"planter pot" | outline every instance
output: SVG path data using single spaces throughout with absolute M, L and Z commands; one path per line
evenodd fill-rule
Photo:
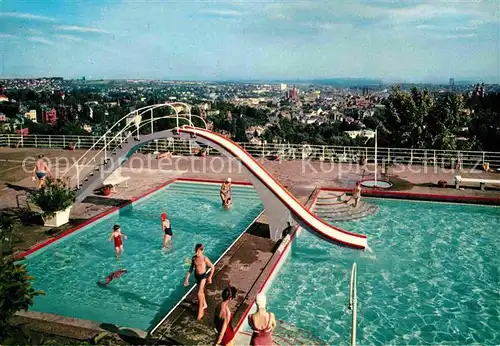
M 106 187 L 107 188 L 102 188 L 102 195 L 107 196 L 109 196 L 111 194 L 112 190 L 112 188 Z
M 71 207 L 69 207 L 65 210 L 56 212 L 54 216 L 50 218 L 44 218 L 44 226 L 49 227 L 58 227 L 65 224 L 69 222 L 69 217 L 71 209 Z

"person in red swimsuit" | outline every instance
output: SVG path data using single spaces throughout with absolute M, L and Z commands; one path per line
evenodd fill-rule
M 122 235 L 126 240 L 127 238 L 126 234 L 121 233 L 121 230 L 119 225 L 113 225 L 113 230 L 111 234 L 108 239 L 108 242 L 110 242 L 112 238 L 114 241 L 115 251 L 117 259 L 123 252 L 123 248 Z
M 273 346 L 272 335 L 272 331 L 276 326 L 276 322 L 274 314 L 266 311 L 266 297 L 263 293 L 259 293 L 256 298 L 257 312 L 248 316 L 248 322 L 253 331 L 250 343 L 250 345 L 255 346 Z
M 216 307 L 215 312 L 214 320 L 216 328 L 219 334 L 219 336 L 216 344 L 219 345 L 226 346 L 226 345 L 230 346 L 234 345 L 233 341 L 235 333 L 231 324 L 232 316 L 229 307 L 230 302 L 236 297 L 237 291 L 235 287 L 231 286 L 223 290 L 222 295 L 223 301 Z

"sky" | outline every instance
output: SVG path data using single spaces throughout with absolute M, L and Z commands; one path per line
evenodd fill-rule
M 60 76 L 65 78 L 120 79 L 167 79 L 212 80 L 350 78 L 376 78 L 388 82 L 448 82 L 449 78 L 498 83 L 500 79 L 500 0 L 443 1 L 439 0 L 418 1 L 388 0 L 381 2 L 366 0 L 253 1 L 235 0 L 226 2 L 193 0 L 176 1 L 114 0 L 0 0 L 0 77 L 27 77 Z

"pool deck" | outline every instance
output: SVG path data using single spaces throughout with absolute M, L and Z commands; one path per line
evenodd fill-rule
M 204 317 L 201 321 L 197 321 L 197 289 L 193 290 L 160 326 L 153 334 L 153 337 L 165 341 L 175 340 L 175 344 L 194 345 L 200 345 L 215 344 L 218 336 L 214 328 L 214 312 L 217 303 L 221 301 L 221 294 L 223 289 L 230 286 L 236 287 L 238 291 L 237 297 L 232 302 L 230 308 L 233 313 L 233 326 L 234 328 L 248 308 L 255 295 L 271 269 L 275 259 L 274 255 L 278 244 L 264 237 L 269 235 L 269 231 L 264 214 L 257 221 L 236 243 L 226 254 L 216 266 L 212 284 L 206 286 L 206 295 L 208 306 Z M 301 201 L 305 204 L 314 190 L 314 186 L 297 186 L 291 188 L 291 192 Z
M 18 149 L 0 148 L 0 212 L 17 216 L 22 219 L 23 227 L 14 237 L 14 251 L 23 251 L 37 243 L 61 233 L 111 208 L 121 204 L 158 186 L 168 180 L 182 177 L 215 180 L 222 180 L 229 176 L 235 181 L 249 181 L 237 162 L 220 157 L 188 157 L 174 158 L 170 161 L 157 160 L 151 155 L 136 154 L 122 167 L 122 175 L 131 177 L 127 188 L 118 187 L 117 192 L 108 197 L 91 195 L 83 202 L 73 207 L 71 214 L 71 223 L 57 229 L 40 226 L 40 219 L 32 216 L 32 208 L 27 201 L 27 194 L 35 185 L 31 178 L 32 165 L 23 169 L 23 159 L 42 153 L 51 161 L 53 171 L 64 171 L 64 167 L 55 164 L 63 159 L 70 162 L 79 158 L 83 151 L 54 150 L 26 148 Z M 462 197 L 486 197 L 494 200 L 494 204 L 500 204 L 500 186 L 487 186 L 487 191 L 481 191 L 478 186 L 456 190 L 452 181 L 456 174 L 493 179 L 500 179 L 500 173 L 483 172 L 478 170 L 457 172 L 453 170 L 419 166 L 410 166 L 392 167 L 389 171 L 391 177 L 407 181 L 407 185 L 399 189 L 411 193 L 416 193 Z M 281 184 L 289 186 L 302 185 L 312 185 L 325 188 L 352 188 L 357 180 L 363 177 L 364 168 L 358 165 L 334 164 L 326 164 L 322 162 L 284 161 L 280 162 L 263 160 L 263 165 Z M 435 184 L 440 180 L 448 181 L 448 188 L 439 188 Z

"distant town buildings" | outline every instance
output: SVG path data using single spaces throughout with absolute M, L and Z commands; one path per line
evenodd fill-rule
M 375 131 L 366 129 L 368 130 L 362 130 L 346 131 L 344 132 L 348 135 L 353 139 L 357 137 L 374 138 L 375 136 Z
M 87 131 L 85 132 L 91 133 L 92 131 L 92 126 L 91 126 L 88 124 L 83 124 L 82 126 L 82 130 Z
M 51 125 L 56 123 L 57 119 L 57 113 L 55 109 L 53 107 L 52 109 L 44 108 L 44 110 L 42 110 L 42 122 Z
M 31 121 L 36 123 L 37 121 L 37 113 L 36 109 L 32 109 L 28 112 L 26 112 L 24 116 Z

